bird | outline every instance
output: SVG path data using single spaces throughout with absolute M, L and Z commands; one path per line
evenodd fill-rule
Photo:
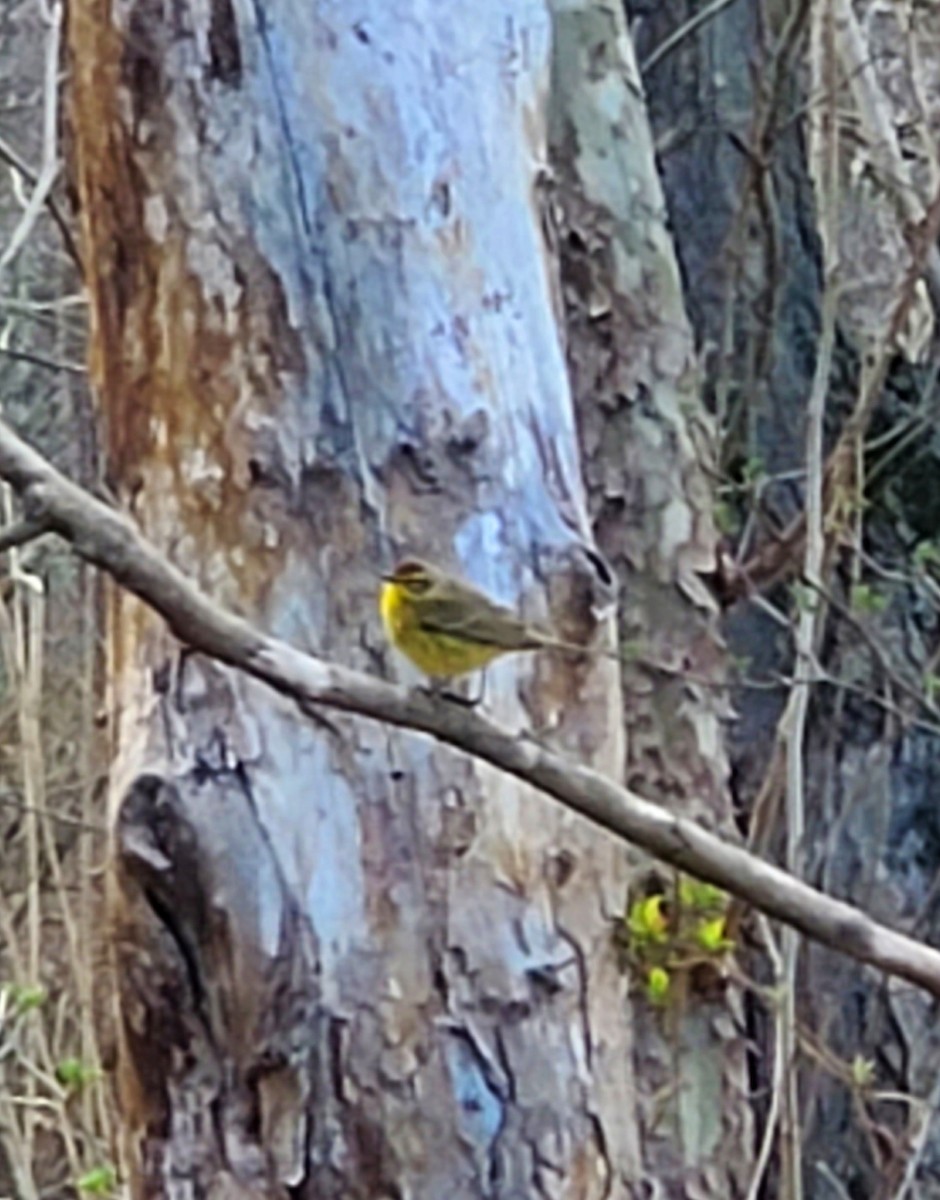
M 590 652 L 589 648 L 564 642 L 545 630 L 528 622 L 469 583 L 428 562 L 410 558 L 398 563 L 392 572 L 383 575 L 379 606 L 381 616 L 389 641 L 437 686 L 457 677 L 481 670 L 499 656 L 514 652 L 554 649 L 582 655 Z

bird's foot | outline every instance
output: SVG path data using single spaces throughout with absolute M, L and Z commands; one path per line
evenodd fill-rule
M 476 697 L 467 696 L 451 689 L 451 681 L 447 679 L 433 679 L 426 685 L 419 687 L 420 692 L 432 699 L 443 700 L 471 709 L 477 707 L 483 699 L 482 693 Z
M 464 708 L 473 709 L 477 707 L 481 704 L 483 697 L 481 696 L 472 697 L 464 695 L 451 691 L 445 690 L 437 693 L 440 698 L 459 705 Z

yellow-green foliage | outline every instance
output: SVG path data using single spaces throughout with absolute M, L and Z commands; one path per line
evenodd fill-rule
M 681 875 L 670 890 L 658 888 L 635 898 L 619 923 L 616 936 L 625 958 L 625 965 L 641 982 L 650 1004 L 664 1005 L 674 992 L 674 982 L 677 976 L 691 977 L 693 971 L 711 967 L 709 974 L 723 973 L 723 961 L 734 949 L 734 940 L 727 935 L 728 896 L 716 886 Z

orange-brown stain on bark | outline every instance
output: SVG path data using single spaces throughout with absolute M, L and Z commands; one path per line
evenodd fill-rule
M 178 162 L 172 123 L 153 108 L 153 89 L 164 86 L 157 49 L 134 24 L 126 35 L 114 27 L 108 0 L 86 0 L 71 12 L 69 42 L 75 78 L 72 118 L 76 133 L 75 172 L 79 195 L 91 307 L 90 369 L 102 401 L 110 481 L 150 536 L 211 587 L 218 599 L 254 612 L 262 583 L 278 574 L 270 555 L 285 553 L 281 540 L 263 537 L 264 511 L 271 497 L 252 490 L 252 434 L 243 412 L 256 416 L 280 402 L 284 375 L 303 376 L 303 358 L 277 277 L 249 244 L 227 245 L 222 228 L 212 246 L 227 255 L 229 289 L 223 302 L 191 266 L 190 248 L 207 234 L 189 228 L 178 206 L 169 162 Z
M 152 292 L 145 279 L 148 266 L 141 242 L 142 224 L 132 159 L 125 132 L 118 120 L 121 68 L 121 38 L 111 22 L 108 0 L 88 0 L 69 9 L 69 47 L 73 79 L 71 116 L 76 150 L 74 169 L 78 192 L 86 278 L 90 296 L 90 370 L 93 384 L 106 401 L 106 412 L 120 424 L 121 407 L 133 405 L 136 398 L 133 375 L 128 369 L 124 351 L 125 326 L 134 297 L 143 298 Z

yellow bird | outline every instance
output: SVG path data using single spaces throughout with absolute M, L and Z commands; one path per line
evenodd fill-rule
M 510 609 L 498 603 L 471 585 L 426 562 L 410 558 L 399 563 L 391 573 L 384 576 L 380 596 L 380 612 L 389 640 L 426 675 L 438 682 L 484 668 L 494 659 L 511 652 L 553 648 L 579 654 L 589 653 L 589 649 L 560 641 L 551 634 L 524 621 Z

